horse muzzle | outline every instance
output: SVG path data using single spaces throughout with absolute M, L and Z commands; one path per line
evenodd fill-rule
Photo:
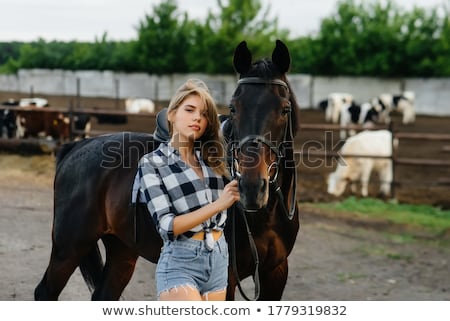
M 249 211 L 257 211 L 265 207 L 267 204 L 269 196 L 269 184 L 267 178 L 259 177 L 255 179 L 249 179 L 246 175 L 242 175 L 239 179 L 239 183 L 238 183 L 240 195 L 240 202 L 244 210 Z

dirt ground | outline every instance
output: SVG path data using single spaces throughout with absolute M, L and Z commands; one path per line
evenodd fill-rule
M 325 177 L 336 165 L 313 167 L 308 161 L 317 161 L 308 159 L 299 164 L 298 193 L 301 209 L 301 228 L 296 245 L 290 257 L 290 273 L 283 300 L 450 300 L 450 248 L 448 240 L 417 239 L 411 240 L 370 225 L 361 225 L 317 213 L 306 206 L 302 202 L 335 201 L 326 192 Z M 33 300 L 33 290 L 42 277 L 49 259 L 51 246 L 51 226 L 52 222 L 54 161 L 52 155 L 26 156 L 0 154 L 0 300 Z M 450 199 L 449 186 L 444 183 L 450 178 L 450 167 L 398 166 L 395 173 L 395 196 L 400 202 L 433 204 L 448 208 Z M 123 294 L 123 300 L 155 300 L 154 265 L 140 259 L 134 276 Z M 448 141 L 401 140 L 398 155 L 405 157 L 448 159 Z M 399 125 L 399 117 L 394 117 L 396 131 L 448 133 L 449 118 L 420 116 L 414 125 L 406 126 Z M 78 271 L 75 272 L 61 295 L 60 300 L 89 300 L 89 293 Z M 129 117 L 129 124 L 109 126 L 93 123 L 95 130 L 120 130 L 153 131 L 152 124 L 145 119 Z M 313 141 L 321 146 L 330 144 L 323 130 L 313 131 L 301 131 L 296 140 L 297 149 L 301 150 L 309 146 L 307 142 Z M 323 114 L 318 110 L 301 111 L 301 123 L 323 123 Z M 89 101 L 89 108 L 110 106 L 103 100 Z M 372 195 L 376 195 L 376 184 L 369 189 Z M 338 133 L 334 132 L 332 145 L 336 143 Z M 251 282 L 246 282 L 246 288 L 251 288 Z M 67 106 L 67 101 L 61 101 L 61 105 Z

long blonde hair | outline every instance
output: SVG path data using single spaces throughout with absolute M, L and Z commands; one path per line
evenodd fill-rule
M 204 162 L 218 174 L 224 176 L 229 177 L 228 171 L 226 168 L 224 158 L 225 153 L 224 148 L 224 142 L 221 134 L 217 108 L 216 104 L 210 93 L 209 89 L 204 82 L 198 79 L 190 79 L 178 88 L 176 92 L 170 100 L 167 113 L 168 115 L 176 112 L 179 107 L 187 97 L 194 95 L 199 96 L 205 107 L 205 111 L 208 124 L 204 134 L 196 141 L 195 148 L 200 147 L 202 158 Z M 172 135 L 172 127 L 169 121 L 169 128 Z

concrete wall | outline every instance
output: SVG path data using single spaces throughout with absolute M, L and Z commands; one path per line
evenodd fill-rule
M 0 75 L 0 91 L 7 91 L 45 95 L 64 95 L 71 96 L 79 94 L 88 97 L 109 97 L 113 98 L 146 97 L 155 100 L 169 100 L 171 96 L 182 83 L 189 78 L 200 78 L 208 84 L 214 97 L 219 104 L 228 104 L 236 85 L 237 77 L 232 75 L 180 74 L 157 76 L 144 73 L 116 73 L 109 71 L 77 71 L 33 69 L 31 70 L 21 70 L 15 75 Z M 317 77 L 301 74 L 289 74 L 288 79 L 295 94 L 301 108 L 307 108 L 314 107 L 331 92 L 347 92 L 353 94 L 357 102 L 364 102 L 384 92 L 397 94 L 404 90 L 414 91 L 416 95 L 416 109 L 418 114 L 439 115 L 450 115 L 450 78 L 426 78 L 389 79 L 366 77 Z

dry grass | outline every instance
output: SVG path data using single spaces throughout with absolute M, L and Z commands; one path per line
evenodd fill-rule
M 10 154 L 0 154 L 0 183 L 1 187 L 14 186 L 19 184 L 23 184 L 24 180 L 34 184 L 45 186 L 51 186 L 53 183 L 55 167 L 55 161 L 54 156 L 46 155 L 25 156 Z

